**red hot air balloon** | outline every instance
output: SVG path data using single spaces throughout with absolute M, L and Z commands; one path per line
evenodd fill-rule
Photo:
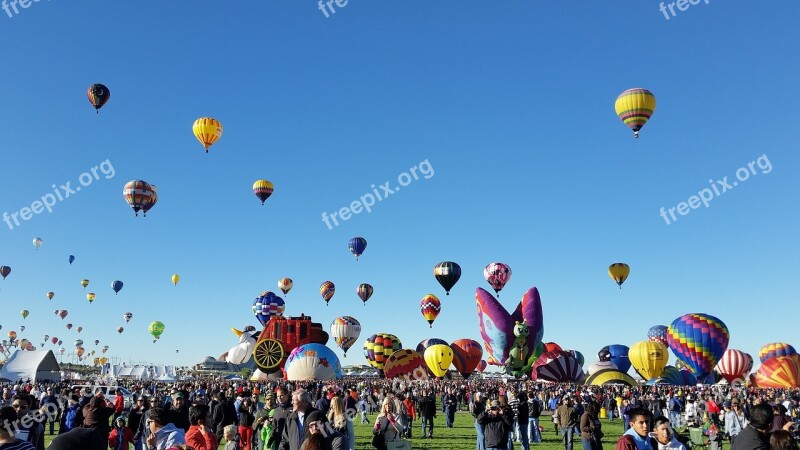
M 480 363 L 483 355 L 483 350 L 481 346 L 478 342 L 471 339 L 460 339 L 453 342 L 450 346 L 453 351 L 453 364 L 458 372 L 466 379 L 470 376 Z
M 431 328 L 433 323 L 440 313 L 441 309 L 441 304 L 439 299 L 435 295 L 431 294 L 427 294 L 421 301 L 420 305 L 421 313 L 428 322 Z
M 727 349 L 714 369 L 730 384 L 733 384 L 734 380 L 739 380 L 743 382 L 747 372 L 747 367 L 748 363 L 747 356 L 744 352 L 734 349 Z
M 69 323 L 67 325 L 66 323 L 66 327 L 68 330 L 72 329 L 73 325 L 74 324 Z
M 55 345 L 60 340 L 56 337 L 53 337 L 50 339 L 51 343 Z
M 800 381 L 800 359 L 795 355 L 793 356 L 781 356 L 775 357 L 764 362 L 756 373 L 755 377 L 758 387 L 767 388 L 779 388 L 790 389 L 797 388 Z
M 488 364 L 485 360 L 481 360 L 477 367 L 477 369 L 479 372 L 483 372 L 488 366 Z
M 555 351 L 557 351 L 562 352 L 563 350 L 559 345 L 553 342 L 549 342 L 544 344 L 544 348 L 546 352 Z

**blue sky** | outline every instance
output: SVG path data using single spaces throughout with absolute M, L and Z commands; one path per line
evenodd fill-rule
M 286 298 L 289 315 L 309 314 L 327 329 L 334 317 L 351 314 L 362 323 L 362 336 L 342 364 L 362 364 L 361 342 L 375 332 L 394 332 L 408 348 L 429 337 L 480 339 L 475 310 L 475 287 L 488 288 L 481 271 L 493 260 L 510 264 L 514 274 L 500 297 L 509 310 L 532 285 L 542 292 L 546 339 L 583 352 L 590 363 L 602 345 L 642 341 L 651 325 L 664 324 L 687 312 L 705 312 L 721 318 L 731 330 L 730 346 L 756 355 L 761 345 L 779 340 L 797 344 L 798 202 L 797 109 L 798 46 L 795 2 L 701 2 L 667 20 L 655 1 L 579 2 L 371 2 L 351 0 L 328 18 L 310 1 L 220 3 L 202 0 L 185 3 L 39 1 L 11 16 L 0 10 L 5 71 L 0 72 L 0 102 L 5 112 L 0 208 L 10 215 L 85 172 L 107 160 L 115 171 L 12 230 L 0 223 L 0 263 L 13 271 L 0 285 L 2 334 L 27 326 L 22 336 L 39 343 L 43 334 L 110 345 L 109 355 L 127 360 L 188 364 L 223 353 L 237 341 L 228 329 L 257 323 L 250 310 L 253 298 L 287 275 L 296 285 Z M 334 212 L 425 160 L 435 171 L 330 231 L 320 218 Z M 737 170 L 765 154 L 773 170 L 755 175 L 668 226 L 659 214 L 726 176 L 733 182 Z M 647 87 L 657 96 L 657 110 L 637 141 L 614 113 L 615 96 L 631 87 Z M 159 187 L 159 202 L 146 218 L 135 217 L 120 195 L 125 182 L 141 178 Z M 223 137 L 206 155 L 190 131 L 193 120 L 212 115 L 224 125 Z M 432 276 L 433 265 L 446 259 L 460 263 L 464 275 L 448 297 Z M 439 296 L 444 308 L 431 331 L 419 311 L 419 300 L 429 292 Z M 85 97 L 86 88 L 97 81 L 110 87 L 111 99 L 97 116 Z M 612 262 L 628 262 L 633 272 L 621 291 L 605 273 Z M 253 181 L 262 177 L 275 183 L 275 192 L 263 208 L 250 190 Z M 369 247 L 357 263 L 346 247 L 351 236 L 365 236 Z M 317 290 L 324 280 L 334 281 L 338 291 L 327 308 Z M 354 290 L 363 281 L 375 286 L 374 297 L 363 307 Z M 161 340 L 153 345 L 146 328 L 153 319 L 167 324 Z M 116 297 L 109 284 L 117 278 L 126 285 Z M 68 322 L 85 327 L 80 335 L 63 327 Z M 56 308 L 70 311 L 64 322 L 52 313 Z M 30 243 L 36 235 L 45 241 L 37 252 Z M 84 299 L 87 291 L 98 293 L 93 305 Z M 176 288 L 169 280 L 174 272 L 183 278 Z M 129 325 L 121 317 L 126 310 L 135 313 Z M 31 311 L 26 321 L 17 314 L 22 307 Z

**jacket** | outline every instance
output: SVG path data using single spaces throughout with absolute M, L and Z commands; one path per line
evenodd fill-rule
M 192 425 L 186 433 L 185 438 L 186 444 L 191 446 L 196 450 L 217 450 L 218 444 L 214 432 L 210 429 L 208 429 L 204 437 L 201 431 L 201 427 L 197 425 Z
M 301 440 L 300 433 L 299 414 L 294 410 L 286 419 L 278 450 L 300 450 L 302 443 L 308 437 L 308 418 L 311 413 L 318 410 L 312 407 L 308 407 L 304 412 L 303 425 L 302 424 L 303 435 Z
M 634 432 L 630 428 L 628 433 L 627 431 L 617 442 L 615 446 L 615 450 L 638 450 L 637 447 L 636 442 L 633 437 L 629 432 Z M 651 441 L 649 436 L 646 436 L 644 439 L 647 446 L 652 449 Z
M 171 422 L 156 432 L 156 446 L 157 450 L 165 450 L 178 444 L 185 444 L 185 436 L 183 430 L 175 427 Z
M 489 414 L 485 411 L 479 413 L 477 419 L 478 423 L 484 426 L 484 444 L 486 448 L 504 448 L 508 440 L 508 434 L 505 430 L 513 424 L 513 416 L 499 412 L 495 414 Z
M 602 433 L 600 427 L 599 428 L 600 422 L 595 420 L 586 412 L 580 417 L 580 424 L 581 438 L 587 440 L 591 440 L 593 436 L 598 439 L 602 437 Z
M 397 419 L 396 417 L 392 417 L 392 421 L 386 416 L 378 416 L 372 432 L 383 434 L 386 442 L 392 442 L 401 440 L 401 434 L 403 427 Z
M 112 429 L 112 430 L 109 436 L 108 441 L 109 448 L 113 450 L 129 450 L 129 445 L 133 443 L 133 433 L 129 427 L 125 427 L 121 428 L 116 427 Z
M 436 418 L 436 408 L 435 403 L 430 396 L 425 396 L 420 400 L 418 405 L 419 407 L 419 416 L 423 418 Z
M 770 450 L 769 439 L 769 435 L 766 433 L 761 433 L 751 425 L 747 425 L 738 435 L 731 446 L 731 450 Z

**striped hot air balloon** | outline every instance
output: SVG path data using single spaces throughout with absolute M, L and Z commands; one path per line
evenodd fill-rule
M 293 281 L 291 278 L 283 277 L 285 278 L 281 278 L 278 282 L 278 286 L 279 288 L 283 293 L 285 296 L 292 289 L 293 285 Z
M 386 379 L 398 378 L 420 380 L 426 380 L 429 378 L 425 361 L 422 355 L 414 350 L 406 349 L 400 349 L 391 354 L 387 359 L 384 366 L 384 374 Z
M 791 356 L 780 356 L 769 359 L 764 362 L 756 373 L 755 378 L 758 387 L 767 388 L 781 388 L 790 389 L 797 388 L 800 381 L 800 358 L 796 355 Z
M 418 344 L 415 349 L 420 355 L 424 355 L 425 350 L 429 347 L 435 345 L 449 345 L 445 340 L 438 338 L 429 338 L 425 339 Z
M 729 340 L 729 332 L 727 326 L 719 319 L 711 315 L 698 313 L 690 313 L 682 316 L 674 320 L 668 328 L 667 336 L 669 347 L 676 356 L 687 365 L 687 366 L 698 379 L 702 379 L 711 372 L 727 348 Z
M 449 292 L 458 281 L 461 275 L 461 268 L 457 263 L 449 261 L 445 261 L 437 264 L 434 268 L 434 275 L 436 279 L 446 291 L 446 295 L 449 295 Z
M 480 363 L 483 355 L 483 350 L 481 346 L 477 341 L 470 339 L 458 339 L 449 345 L 453 351 L 453 364 L 458 372 L 466 379 L 472 374 Z
M 338 347 L 343 350 L 345 357 L 347 351 L 357 340 L 360 335 L 361 327 L 359 321 L 352 317 L 346 316 L 335 318 L 331 325 L 331 336 Z
M 192 128 L 195 136 L 204 147 L 207 154 L 210 147 L 219 140 L 223 132 L 223 127 L 219 121 L 210 117 L 201 117 L 195 121 Z
M 325 302 L 327 307 L 330 300 L 335 294 L 335 286 L 333 282 L 329 281 L 326 281 L 321 284 L 320 289 L 320 293 Z
M 635 138 L 639 138 L 639 132 L 653 114 L 656 106 L 656 100 L 653 94 L 649 90 L 641 88 L 627 89 L 619 95 L 615 103 L 615 109 L 620 118 L 627 126 L 633 130 Z
M 536 361 L 533 365 L 532 377 L 538 380 L 556 382 L 578 382 L 582 380 L 584 374 L 581 366 L 573 356 L 563 351 L 553 350 L 555 351 L 544 352 Z
M 362 301 L 364 306 L 366 303 L 373 294 L 374 290 L 372 285 L 365 283 L 363 283 L 358 286 L 356 293 Z
M 432 324 L 440 313 L 441 309 L 441 302 L 435 295 L 431 294 L 426 294 L 423 298 L 420 303 L 420 309 L 423 316 L 428 322 L 430 327 L 432 328 Z
M 720 374 L 730 385 L 736 380 L 743 381 L 748 372 L 748 356 L 744 351 L 733 349 L 727 349 L 719 361 L 714 370 Z
M 786 343 L 779 342 L 777 343 L 770 343 L 765 345 L 760 349 L 759 354 L 759 360 L 763 363 L 772 358 L 780 356 L 791 356 L 797 354 L 796 350 L 791 345 Z
M 134 211 L 136 216 L 138 216 L 138 212 L 151 203 L 153 194 L 153 190 L 150 184 L 142 180 L 132 180 L 125 184 L 123 191 L 123 197 L 128 204 Z
M 386 333 L 378 333 L 373 335 L 365 341 L 363 348 L 365 357 L 370 365 L 378 370 L 382 377 L 385 363 L 390 355 L 402 348 L 402 344 L 396 336 Z

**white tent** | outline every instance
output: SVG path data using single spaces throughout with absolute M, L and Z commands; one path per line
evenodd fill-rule
M 165 373 L 156 379 L 159 381 L 168 382 L 173 382 L 177 381 L 172 377 Z
M 59 365 L 52 351 L 23 351 L 17 350 L 8 360 L 0 372 L 0 379 L 5 379 L 14 382 L 28 379 L 32 382 L 53 381 L 61 381 L 61 373 Z

